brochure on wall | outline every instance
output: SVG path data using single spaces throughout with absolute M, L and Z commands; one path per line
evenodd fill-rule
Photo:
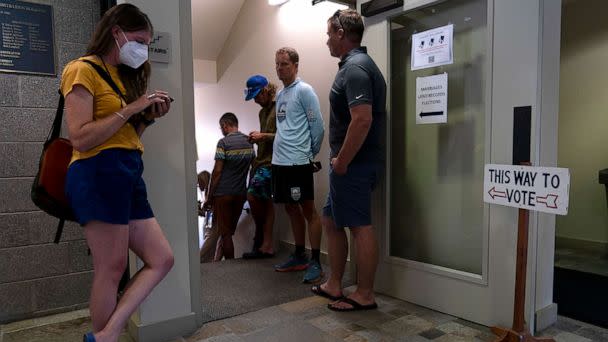
M 416 124 L 447 123 L 447 99 L 448 91 L 447 87 L 448 83 L 448 73 L 424 77 L 416 77 Z
M 453 24 L 448 25 L 412 35 L 411 70 L 416 70 L 448 64 L 453 64 Z

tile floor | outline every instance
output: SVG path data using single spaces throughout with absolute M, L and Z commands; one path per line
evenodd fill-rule
M 329 301 L 323 298 L 313 296 L 299 300 L 222 320 L 207 323 L 192 335 L 181 337 L 167 342 L 242 342 L 246 341 L 283 342 L 345 341 L 349 342 L 372 341 L 434 341 L 438 342 L 455 341 L 493 341 L 496 337 L 490 333 L 489 328 L 389 297 L 380 295 L 376 298 L 380 309 L 366 312 L 337 313 L 327 309 L 326 305 Z M 80 341 L 83 333 L 91 328 L 86 309 L 75 312 L 0 326 L 0 342 L 59 342 Z M 561 316 L 557 323 L 539 335 L 552 337 L 558 342 L 571 342 L 608 341 L 608 330 L 578 322 Z M 132 342 L 126 335 L 121 338 L 120 342 Z

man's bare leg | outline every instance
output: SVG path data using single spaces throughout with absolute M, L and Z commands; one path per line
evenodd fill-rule
M 320 285 L 321 289 L 325 292 L 335 297 L 339 297 L 342 296 L 342 279 L 344 274 L 348 251 L 348 243 L 346 234 L 343 228 L 338 229 L 333 219 L 323 215 L 322 220 L 323 227 L 328 240 L 328 252 L 330 268 L 330 274 L 326 282 Z
M 347 297 L 362 305 L 367 305 L 375 303 L 375 300 L 373 288 L 376 270 L 378 262 L 378 246 L 375 232 L 371 225 L 352 228 L 351 233 L 355 243 L 356 253 L 357 275 L 357 287 L 355 291 Z M 333 305 L 334 308 L 348 309 L 352 307 L 350 304 L 343 302 L 338 302 Z
M 273 229 L 275 217 L 274 206 L 273 201 L 269 199 L 267 200 L 263 200 L 264 212 L 265 217 L 263 227 L 263 242 L 260 248 L 261 252 L 270 254 L 274 254 L 273 237 Z
M 313 200 L 308 200 L 301 203 L 302 212 L 308 224 L 308 229 L 309 241 L 312 249 L 320 249 L 322 233 L 322 229 L 321 222 L 320 218 L 318 214 Z

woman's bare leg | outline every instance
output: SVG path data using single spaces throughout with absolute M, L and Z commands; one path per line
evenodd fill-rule
M 90 297 L 90 301 L 89 308 L 94 332 L 101 331 L 106 325 L 112 313 L 116 307 L 118 285 L 126 267 L 127 263 L 127 259 L 129 235 L 129 230 L 127 225 L 117 225 L 96 221 L 92 221 L 85 226 L 85 236 L 92 255 L 93 262 L 94 274 Z
M 134 220 L 130 222 L 129 237 L 129 247 L 144 263 L 144 267 L 138 271 L 127 286 L 125 292 L 105 327 L 96 336 L 97 341 L 102 342 L 116 342 L 128 319 L 142 302 L 150 293 L 157 284 L 163 279 L 173 266 L 174 260 L 173 254 L 170 246 L 155 218 L 140 220 Z

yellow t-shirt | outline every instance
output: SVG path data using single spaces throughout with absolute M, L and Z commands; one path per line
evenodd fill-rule
M 99 58 L 95 56 L 86 56 L 70 62 L 66 66 L 62 74 L 61 85 L 60 89 L 65 98 L 72 91 L 75 85 L 81 85 L 93 95 L 93 120 L 98 120 L 111 115 L 126 105 L 124 101 L 112 88 L 97 72 L 92 66 L 80 60 L 87 59 L 107 70 L 116 84 L 123 94 L 126 94 L 125 89 L 120 79 L 117 68 L 106 63 L 105 66 Z M 103 143 L 85 152 L 80 152 L 74 149 L 72 155 L 71 163 L 77 160 L 93 157 L 103 150 L 114 148 L 120 148 L 143 151 L 143 145 L 133 126 L 126 122 L 113 136 Z

